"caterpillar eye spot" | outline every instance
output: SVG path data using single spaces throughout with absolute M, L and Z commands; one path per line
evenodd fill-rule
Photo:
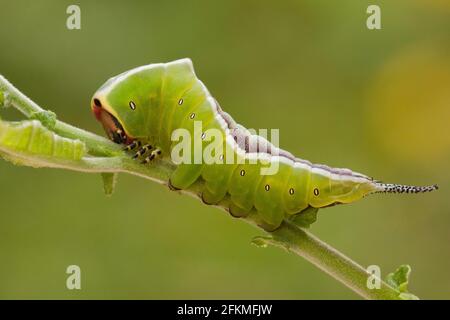
M 189 117 L 190 119 L 194 119 L 195 117 L 195 113 L 191 113 Z
M 318 188 L 314 188 L 313 192 L 315 196 L 318 196 L 319 194 L 319 189 Z
M 93 100 L 95 105 L 98 107 L 102 107 L 102 105 L 99 99 L 95 99 Z
M 183 99 L 179 99 L 178 104 L 178 105 L 182 105 L 184 101 Z
M 205 139 L 206 135 L 206 133 L 202 133 L 201 138 L 202 140 Z
M 264 189 L 267 191 L 271 190 L 270 189 L 270 185 L 266 184 L 268 185 L 265 185 Z
M 240 176 L 245 176 L 245 170 L 241 170 L 240 172 Z
M 223 154 L 219 156 L 219 160 L 223 161 L 224 157 Z
M 130 100 L 129 105 L 132 110 L 135 110 L 136 109 L 136 105 L 132 100 L 131 102 Z
M 289 189 L 289 194 L 292 195 L 294 194 L 294 189 L 292 188 Z

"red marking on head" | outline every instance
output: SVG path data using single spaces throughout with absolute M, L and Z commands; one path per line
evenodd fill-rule
M 91 109 L 93 113 L 98 121 L 101 121 L 102 108 L 102 104 L 99 99 L 95 98 L 92 101 L 91 105 Z
M 95 105 L 93 105 L 92 108 L 91 107 L 93 113 L 95 117 L 98 121 L 101 121 L 101 118 L 102 108 Z
M 99 99 L 94 98 L 92 102 L 91 108 L 92 112 L 97 120 L 101 123 L 106 133 L 111 140 L 117 143 L 131 144 L 135 139 L 129 136 L 128 136 L 124 129 L 118 120 L 114 116 L 104 109 Z

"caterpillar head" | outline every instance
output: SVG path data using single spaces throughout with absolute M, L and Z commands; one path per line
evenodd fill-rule
M 183 90 L 193 83 L 196 78 L 190 58 L 185 58 L 165 64 L 152 64 L 134 68 L 108 80 L 94 95 L 91 102 L 91 108 L 98 121 L 102 123 L 108 136 L 115 142 L 128 144 L 137 139 L 142 140 L 149 139 L 151 130 L 149 126 L 155 116 L 159 116 L 157 110 L 161 107 L 162 93 L 164 88 L 166 102 L 172 98 L 172 103 L 176 103 L 180 100 L 171 96 L 178 96 L 178 90 Z M 169 83 L 163 87 L 163 82 Z
M 154 76 L 150 69 L 140 67 L 126 72 L 110 79 L 104 84 L 100 88 L 93 96 L 91 102 L 91 109 L 97 120 L 101 122 L 106 132 L 110 139 L 117 143 L 121 143 L 128 144 L 137 139 L 148 137 L 148 129 L 145 122 L 147 118 L 148 107 L 151 103 L 150 87 L 152 82 L 148 78 Z

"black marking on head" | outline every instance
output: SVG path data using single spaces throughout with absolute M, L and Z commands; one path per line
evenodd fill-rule
M 194 119 L 195 117 L 195 113 L 191 113 L 189 117 L 190 119 Z
M 268 184 L 266 184 L 264 188 L 267 192 L 268 191 L 270 190 L 270 185 Z
M 120 128 L 118 129 L 122 128 L 122 126 L 119 121 L 118 121 L 116 117 L 113 116 L 111 117 L 113 121 L 117 128 Z
M 111 132 L 111 137 L 112 141 L 118 144 L 120 144 L 124 142 L 123 136 L 119 133 L 117 131 L 115 132 Z
M 289 189 L 289 194 L 292 195 L 294 194 L 294 189 L 292 188 Z
M 182 106 L 181 105 L 183 104 L 184 100 L 181 98 L 180 100 L 179 98 L 178 105 Z
M 318 188 L 314 188 L 313 192 L 315 196 L 318 196 L 319 194 L 319 189 Z
M 132 100 L 131 102 L 130 100 L 129 105 L 132 110 L 135 110 L 136 109 L 136 105 Z
M 120 129 L 117 129 L 116 132 L 121 138 L 123 140 L 122 143 L 126 141 L 127 137 L 125 133 Z
M 99 99 L 95 98 L 94 100 L 94 104 L 98 107 L 102 107 L 102 105 Z
M 241 170 L 240 172 L 240 176 L 245 176 L 245 170 Z

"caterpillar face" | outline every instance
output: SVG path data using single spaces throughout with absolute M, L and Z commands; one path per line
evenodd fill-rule
M 91 108 L 97 120 L 101 122 L 107 134 L 114 142 L 128 144 L 137 139 L 144 139 L 148 137 L 148 127 L 147 122 L 149 109 L 156 104 L 152 99 L 152 81 L 148 80 L 149 75 L 155 77 L 147 70 L 133 69 L 110 79 L 104 84 L 100 88 L 93 96 L 91 104 Z
M 91 108 L 96 118 L 102 125 L 106 133 L 111 140 L 118 144 L 127 143 L 125 144 L 131 143 L 133 139 L 129 136 L 128 136 L 123 127 L 116 117 L 114 116 L 104 108 L 101 102 L 98 98 L 93 98 L 92 101 Z

